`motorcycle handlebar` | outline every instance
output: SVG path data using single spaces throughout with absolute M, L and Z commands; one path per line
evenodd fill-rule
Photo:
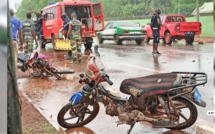
M 104 78 L 106 82 L 110 85 L 113 85 L 113 82 L 110 80 L 108 76 L 105 76 Z

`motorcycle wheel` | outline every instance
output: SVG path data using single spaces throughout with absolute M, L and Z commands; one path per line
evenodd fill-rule
M 178 110 L 179 114 L 179 123 L 174 127 L 166 127 L 169 129 L 176 130 L 181 129 L 185 129 L 191 126 L 196 122 L 198 115 L 197 109 L 195 105 L 193 104 L 188 100 L 184 98 L 180 97 L 176 98 L 175 98 L 172 100 L 175 105 L 177 110 Z M 173 107 L 169 108 L 172 109 L 172 108 Z
M 52 66 L 50 66 L 46 69 L 53 73 L 53 76 L 57 78 L 59 80 L 63 79 L 62 78 L 59 74 L 55 73 L 59 70 L 58 69 Z
M 100 108 L 99 109 L 99 105 L 96 101 L 91 107 L 91 105 L 85 106 L 83 104 L 79 104 L 79 103 L 75 105 L 71 105 L 73 104 L 70 102 L 62 108 L 58 114 L 57 119 L 59 125 L 65 128 L 69 128 L 80 127 L 85 125 L 90 122 L 96 117 L 98 113 Z

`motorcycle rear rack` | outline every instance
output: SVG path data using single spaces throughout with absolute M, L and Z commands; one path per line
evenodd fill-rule
M 178 97 L 181 96 L 188 94 L 195 91 L 193 90 L 197 87 L 195 86 L 205 85 L 207 82 L 207 74 L 202 72 L 173 72 L 171 73 L 176 73 L 181 76 L 182 84 L 181 82 L 180 86 L 169 89 L 168 94 L 169 97 L 172 98 Z M 177 92 L 183 89 L 188 89 L 189 87 L 190 89 L 184 92 L 179 92 L 179 93 Z M 174 94 L 175 91 L 178 94 Z

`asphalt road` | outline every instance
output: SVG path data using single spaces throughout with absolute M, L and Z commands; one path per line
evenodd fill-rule
M 136 124 L 131 133 L 132 134 L 148 133 L 151 134 L 159 134 L 163 133 L 168 134 L 172 133 L 185 134 L 195 133 L 196 125 L 202 124 L 212 126 L 213 116 L 208 116 L 206 111 L 213 110 L 213 80 L 214 76 L 213 63 L 213 43 L 200 45 L 196 42 L 192 45 L 185 45 L 184 42 L 178 42 L 171 45 L 159 45 L 159 51 L 163 54 L 152 56 L 152 46 L 151 42 L 148 44 L 136 45 L 135 42 L 127 41 L 122 45 L 116 45 L 111 41 L 105 41 L 103 45 L 99 45 L 99 51 L 107 73 L 114 83 L 113 87 L 106 84 L 104 85 L 108 88 L 114 89 L 118 91 L 122 80 L 129 78 L 145 76 L 157 73 L 179 71 L 204 72 L 208 74 L 208 82 L 204 87 L 202 86 L 198 87 L 201 94 L 201 98 L 207 102 L 207 108 L 197 107 L 199 113 L 197 122 L 191 127 L 182 131 L 171 131 L 167 129 L 159 129 L 151 128 L 151 125 L 145 122 Z M 63 60 L 63 55 L 67 53 L 66 51 L 53 51 L 51 44 L 47 44 L 46 49 L 38 49 L 38 51 L 48 56 L 49 61 L 59 68 L 62 69 L 73 69 L 76 73 L 72 76 L 66 76 L 66 80 L 56 80 L 55 78 L 41 79 L 37 78 L 35 79 L 27 77 L 29 74 L 19 72 L 19 81 L 18 79 L 19 89 L 24 91 L 49 117 L 57 123 L 56 118 L 59 111 L 69 100 L 71 95 L 77 91 L 79 87 L 78 80 L 78 74 L 84 71 L 87 56 L 83 56 L 84 61 L 80 64 L 71 65 L 67 63 L 70 61 Z M 94 133 L 99 134 L 126 133 L 129 128 L 129 125 L 122 125 L 116 126 L 117 117 L 111 117 L 105 114 L 105 110 L 102 104 L 100 110 L 100 111 L 97 117 L 93 121 L 82 128 L 65 130 L 66 133 L 71 134 L 85 133 L 90 134 Z M 123 97 L 128 97 L 125 94 L 119 93 Z M 98 43 L 95 39 L 94 45 Z M 84 46 L 81 51 L 84 53 Z M 67 80 L 72 79 L 74 80 Z

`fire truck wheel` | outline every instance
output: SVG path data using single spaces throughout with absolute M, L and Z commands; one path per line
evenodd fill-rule
M 55 35 L 50 36 L 52 37 L 51 43 L 52 42 L 53 49 L 55 49 L 55 44 L 56 46 L 55 39 L 56 41 Z
M 90 48 L 91 50 L 92 44 L 91 42 L 90 42 L 88 42 L 84 44 L 85 48 L 89 50 Z
M 46 46 L 46 42 L 41 42 L 41 48 L 45 48 Z
M 150 39 L 150 37 L 146 35 L 144 38 L 145 43 L 149 43 Z

